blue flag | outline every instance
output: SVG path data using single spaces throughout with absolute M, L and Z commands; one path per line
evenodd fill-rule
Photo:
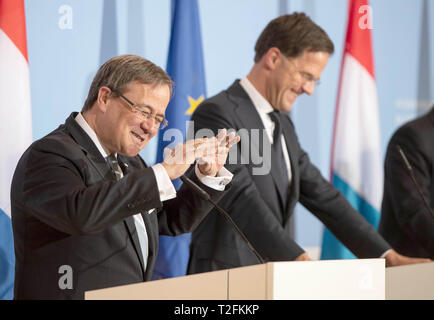
M 157 162 L 163 162 L 163 151 L 169 144 L 172 146 L 185 141 L 187 125 L 194 110 L 205 99 L 205 81 L 198 4 L 196 0 L 172 0 L 172 20 L 171 35 L 167 67 L 167 72 L 175 84 L 173 97 L 167 108 L 166 115 L 169 125 L 160 133 L 157 157 Z M 168 278 L 186 275 L 189 253 L 191 234 L 184 234 L 176 237 L 160 236 L 159 252 L 154 272 L 153 279 Z M 178 178 L 174 183 L 176 189 L 180 187 L 181 183 Z
M 14 245 L 11 220 L 1 208 L 0 211 L 0 298 L 1 300 L 13 298 L 14 280 L 14 264 L 15 260 L 14 251 Z

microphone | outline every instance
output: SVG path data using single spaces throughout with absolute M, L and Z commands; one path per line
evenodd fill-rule
M 219 206 L 218 206 L 216 202 L 212 200 L 212 199 L 208 193 L 186 176 L 183 175 L 179 178 L 196 193 L 202 198 L 207 201 L 211 203 L 232 225 L 243 239 L 249 247 L 253 253 L 254 253 L 261 264 L 265 263 L 264 259 L 261 256 L 255 249 L 244 234 L 226 211 Z
M 400 146 L 401 145 L 397 145 L 397 148 L 402 159 L 411 177 L 414 184 L 415 184 L 416 188 L 420 195 L 426 207 L 430 213 L 434 219 L 434 215 L 433 211 L 429 205 L 420 187 L 415 178 L 413 170 L 404 152 Z

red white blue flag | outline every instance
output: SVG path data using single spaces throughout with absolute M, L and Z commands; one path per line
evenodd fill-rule
M 373 23 L 372 10 L 367 0 L 349 0 L 348 22 L 344 52 L 342 63 L 339 88 L 336 107 L 331 160 L 331 181 L 344 195 L 358 212 L 364 216 L 374 227 L 378 228 L 383 188 L 383 176 L 378 101 L 374 69 L 372 40 L 371 31 Z M 345 259 L 354 258 L 353 254 L 347 249 L 327 229 L 324 231 L 321 259 Z
M 10 188 L 13 174 L 19 158 L 32 141 L 31 111 L 30 100 L 29 69 L 27 51 L 25 17 L 24 0 L 0 0 L 0 119 L 1 123 L 0 128 L 1 151 L 0 158 L 0 299 L 13 299 L 14 269 L 14 247 L 11 222 L 10 195 Z

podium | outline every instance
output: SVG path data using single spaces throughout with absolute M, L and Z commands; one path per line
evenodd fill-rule
M 422 300 L 434 300 L 434 262 L 417 264 L 386 268 L 386 299 L 389 300 L 415 300 L 413 299 Z
M 182 277 L 159 280 L 85 292 L 85 300 L 228 300 L 291 300 L 304 299 L 308 300 L 321 299 L 330 299 L 349 300 L 354 299 L 385 300 L 385 259 L 355 259 L 353 260 L 295 261 L 283 262 L 271 262 L 264 264 L 190 275 Z

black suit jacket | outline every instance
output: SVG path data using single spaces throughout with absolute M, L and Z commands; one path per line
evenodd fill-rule
M 388 146 L 385 161 L 385 171 L 384 192 L 382 206 L 382 214 L 379 227 L 379 231 L 384 237 L 399 253 L 410 256 L 434 258 L 434 220 L 419 193 L 397 149 L 397 144 L 401 147 L 412 167 L 417 182 L 432 210 L 434 210 L 434 106 L 426 115 L 403 125 L 393 135 Z
M 289 199 L 283 199 L 281 190 L 276 189 L 276 175 L 282 174 L 272 167 L 269 174 L 261 175 L 253 174 L 255 170 L 259 170 L 263 164 L 255 164 L 256 159 L 241 158 L 241 154 L 246 155 L 241 150 L 247 144 L 250 148 L 250 154 L 268 152 L 270 143 L 263 131 L 264 127 L 254 105 L 237 80 L 230 88 L 203 102 L 192 116 L 195 132 L 208 127 L 215 133 L 219 128 L 234 128 L 241 136 L 241 142 L 238 146 L 238 164 L 225 164 L 234 175 L 231 190 L 218 203 L 229 212 L 234 220 L 263 258 L 268 261 L 292 260 L 304 252 L 290 235 L 289 221 L 298 200 L 314 214 L 340 239 L 358 256 L 363 258 L 378 257 L 390 247 L 362 216 L 355 211 L 339 191 L 324 179 L 317 168 L 311 163 L 307 154 L 300 146 L 291 120 L 285 115 L 282 126 L 291 163 L 292 181 Z M 189 272 L 194 273 L 255 264 L 259 261 L 230 225 L 215 211 L 207 216 L 193 233 L 189 266 Z M 260 144 L 251 136 L 261 133 Z
M 177 192 L 177 198 L 161 203 L 153 168 L 148 168 L 140 157 L 119 157 L 125 176 L 118 182 L 95 145 L 74 119 L 75 112 L 59 128 L 40 140 L 33 143 L 20 159 L 13 178 L 11 193 L 12 215 L 16 257 L 15 276 L 15 299 L 83 299 L 85 291 L 145 281 L 150 280 L 157 255 L 159 234 L 174 235 L 191 231 L 210 210 L 210 205 L 192 194 L 183 187 Z M 138 213 L 142 213 L 148 235 L 149 253 L 145 270 L 133 216 Z M 64 274 L 60 266 L 68 266 L 72 269 L 73 289 L 61 289 L 59 282 Z M 207 188 L 192 175 L 192 178 L 204 188 L 217 200 L 223 193 Z M 150 214 L 145 212 L 154 208 L 158 209 Z

